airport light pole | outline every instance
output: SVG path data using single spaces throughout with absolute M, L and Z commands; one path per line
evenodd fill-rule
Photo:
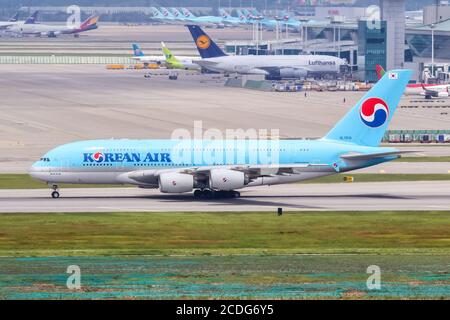
M 299 19 L 301 30 L 302 33 L 301 36 L 303 44 L 303 51 L 306 51 L 306 44 L 308 40 L 307 30 L 308 32 L 307 26 L 308 20 L 303 19 Z
M 338 57 L 341 58 L 341 45 L 340 40 L 341 42 L 341 26 L 342 25 L 338 24 Z
M 290 38 L 289 37 L 289 29 L 288 20 L 286 20 L 286 39 Z
M 434 41 L 434 32 L 435 24 L 431 24 L 430 28 L 431 28 L 432 47 L 432 54 L 431 60 L 432 58 L 432 64 L 431 68 L 432 72 L 432 76 L 434 79 L 434 58 L 435 54 Z

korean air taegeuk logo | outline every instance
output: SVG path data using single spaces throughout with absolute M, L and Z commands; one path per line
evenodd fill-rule
M 389 108 L 386 102 L 379 98 L 368 98 L 362 105 L 360 111 L 360 117 L 362 122 L 369 127 L 373 128 L 377 128 L 385 124 L 389 117 Z

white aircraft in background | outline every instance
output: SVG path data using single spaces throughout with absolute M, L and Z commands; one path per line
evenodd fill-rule
M 18 21 L 19 13 L 17 13 L 7 21 L 1 21 L 0 24 L 0 31 L 1 29 L 5 29 L 9 27 L 19 22 Z
M 133 59 L 145 64 L 152 64 L 150 63 L 162 64 L 165 60 L 165 56 L 163 55 L 157 56 L 153 56 L 145 55 L 145 54 L 142 50 L 139 44 L 133 42 L 132 47 L 133 51 L 133 55 L 132 59 Z
M 16 24 L 8 28 L 8 32 L 19 35 L 29 35 L 40 36 L 55 37 L 62 34 L 72 34 L 77 35 L 82 32 L 93 30 L 98 28 L 97 23 L 99 19 L 99 16 L 91 16 L 83 22 L 80 26 L 54 25 L 37 24 L 34 20 L 30 22 L 29 19 L 23 23 Z M 37 12 L 34 14 L 37 15 Z
M 413 95 L 423 96 L 427 99 L 438 98 L 448 98 L 450 95 L 450 84 L 430 84 L 421 83 L 417 84 L 408 84 L 404 93 L 406 96 Z M 376 65 L 376 70 L 379 81 L 385 74 L 385 69 L 380 65 Z
M 178 56 L 174 56 L 167 48 L 163 42 L 161 43 L 162 49 L 162 56 L 151 56 L 145 55 L 138 43 L 132 43 L 133 53 L 133 59 L 145 64 L 155 63 L 158 64 L 165 64 L 168 68 L 185 69 L 199 69 L 199 66 L 192 61 L 200 59 L 198 57 Z
M 26 20 L 22 21 L 18 21 L 18 13 L 7 21 L 5 22 L 0 22 L 0 30 L 2 31 L 9 32 L 11 27 L 27 24 L 35 24 L 37 19 L 38 11 L 34 11 Z
M 305 78 L 311 76 L 338 75 L 347 71 L 348 65 L 346 61 L 337 57 L 321 55 L 266 55 L 262 56 L 256 55 L 242 55 L 230 56 L 223 52 L 199 26 L 195 25 L 188 25 L 188 26 L 202 59 L 193 62 L 208 70 L 222 73 L 253 74 L 265 75 L 267 79 L 296 79 Z

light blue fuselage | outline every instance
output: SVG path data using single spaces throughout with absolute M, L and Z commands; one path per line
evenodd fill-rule
M 158 187 L 157 181 L 142 183 L 129 179 L 128 174 L 135 171 L 171 171 L 186 168 L 212 167 L 223 168 L 236 165 L 323 165 L 320 170 L 315 169 L 297 174 L 259 178 L 251 182 L 248 186 L 286 183 L 295 182 L 362 168 L 393 160 L 399 156 L 389 156 L 356 163 L 347 162 L 339 157 L 348 153 L 369 154 L 395 151 L 393 148 L 366 147 L 353 144 L 322 139 L 318 140 L 282 140 L 275 142 L 271 140 L 250 140 L 208 141 L 194 140 L 180 142 L 180 140 L 96 140 L 71 143 L 60 146 L 50 151 L 46 154 L 30 168 L 30 173 L 33 178 L 44 181 L 50 184 L 69 183 L 116 184 L 129 183 L 149 187 Z

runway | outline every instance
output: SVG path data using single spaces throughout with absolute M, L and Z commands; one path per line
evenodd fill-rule
M 279 207 L 291 211 L 324 211 L 328 210 L 347 211 L 400 210 L 450 210 L 450 181 L 434 181 L 432 182 L 412 182 L 325 184 L 299 184 L 264 187 L 258 187 L 241 190 L 242 198 L 236 199 L 195 200 L 191 194 L 175 195 L 160 194 L 158 190 L 149 190 L 133 188 L 71 189 L 61 189 L 61 199 L 50 199 L 50 190 L 41 189 L 31 190 L 0 190 L 0 212 L 118 212 L 157 211 L 161 212 L 180 211 L 275 211 Z

